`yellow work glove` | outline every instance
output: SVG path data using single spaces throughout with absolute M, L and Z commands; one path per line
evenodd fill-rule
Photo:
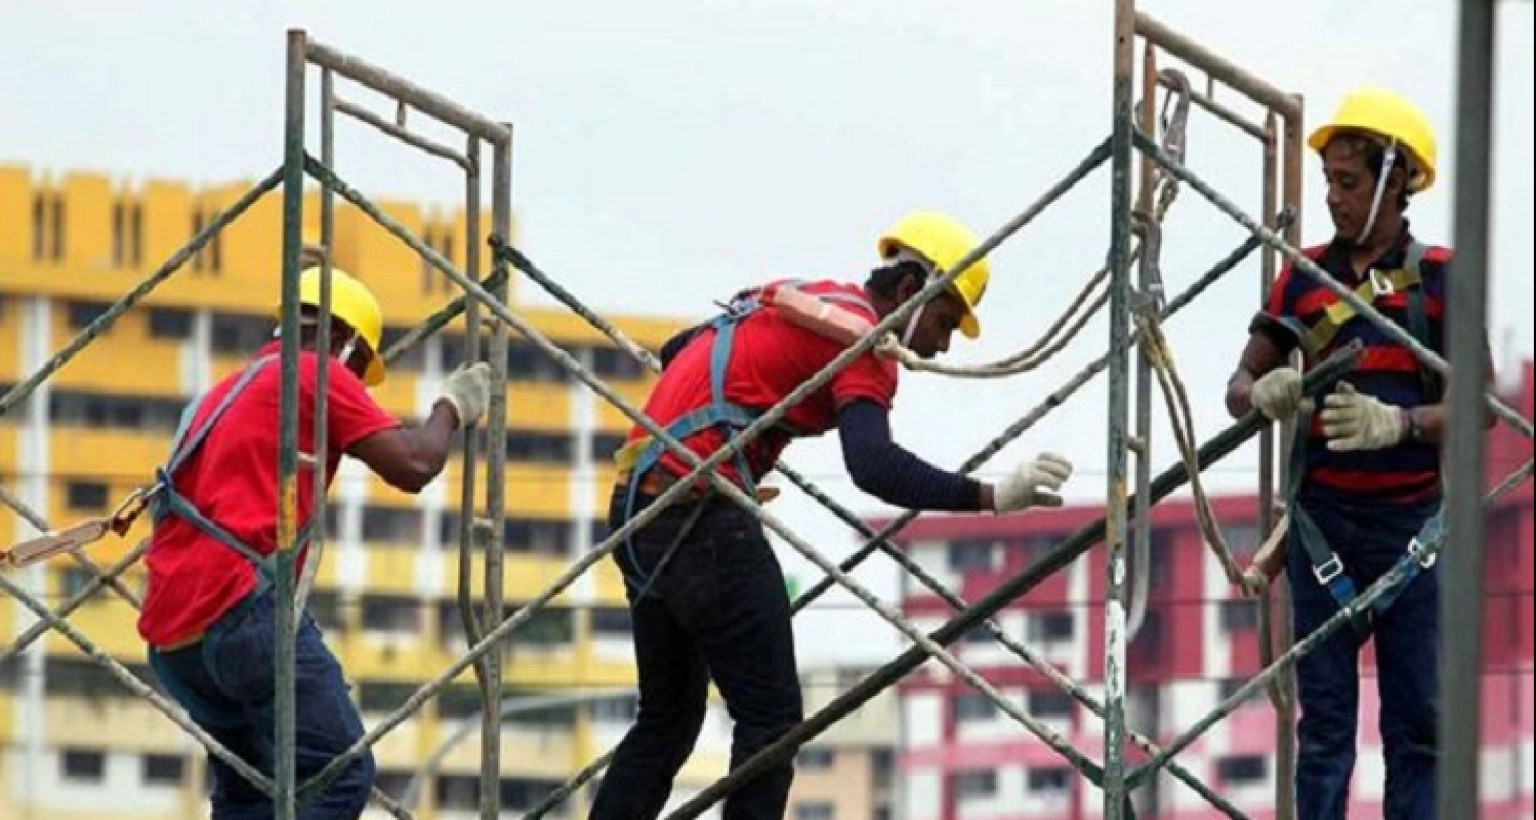
M 1251 404 L 1272 421 L 1286 421 L 1295 416 L 1303 404 L 1302 375 L 1293 367 L 1281 367 L 1271 371 L 1256 381 L 1251 388 L 1250 397 Z
M 491 372 L 489 364 L 482 362 L 467 365 L 462 365 L 444 379 L 441 399 L 452 405 L 458 415 L 460 427 L 465 427 L 476 422 L 485 411 L 489 401 L 489 387 Z
M 1033 507 L 1060 507 L 1064 503 L 1058 492 L 1073 471 L 1073 464 L 1063 457 L 1052 453 L 1044 453 L 1018 467 L 1006 479 L 993 487 L 993 506 L 996 513 L 1004 513 L 1018 511 Z
M 1407 426 L 1404 408 L 1386 404 L 1373 397 L 1357 392 L 1352 384 L 1341 381 L 1335 391 L 1325 398 L 1321 419 L 1329 450 L 1338 452 L 1378 450 L 1395 446 L 1403 440 Z

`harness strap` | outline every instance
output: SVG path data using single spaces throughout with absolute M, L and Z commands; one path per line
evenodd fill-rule
M 1306 553 L 1315 580 L 1327 589 L 1330 595 L 1341 609 L 1352 612 L 1351 625 L 1362 640 L 1369 636 L 1375 617 L 1386 611 L 1421 572 L 1434 566 L 1434 558 L 1414 562 L 1400 582 L 1392 586 L 1367 610 L 1354 610 L 1354 601 L 1358 592 L 1355 582 L 1319 527 L 1300 501 L 1300 490 L 1305 474 L 1308 432 L 1312 413 L 1304 407 L 1299 413 L 1290 456 L 1291 460 L 1286 494 L 1292 532 Z M 1416 536 L 1410 540 L 1405 551 L 1417 557 L 1424 545 L 1441 537 L 1444 531 L 1444 512 L 1443 507 L 1424 522 Z
M 1372 270 L 1355 291 L 1356 296 L 1368 303 L 1401 291 L 1410 295 L 1421 290 L 1422 279 L 1418 263 L 1424 251 L 1420 245 L 1418 258 L 1413 261 L 1412 266 L 1389 271 Z M 1341 300 L 1329 306 L 1317 323 L 1306 329 L 1301 339 L 1302 348 L 1312 357 L 1324 351 L 1346 324 L 1357 317 L 1355 309 L 1347 302 Z
M 208 398 L 207 393 L 193 401 L 184 409 L 171 445 L 171 454 L 165 466 L 156 470 L 157 490 L 151 500 L 152 519 L 157 523 L 169 514 L 178 516 L 209 537 L 231 549 L 252 563 L 258 571 L 260 584 L 271 582 L 275 564 L 270 557 L 265 557 L 206 516 L 174 487 L 174 475 L 202 445 L 210 432 L 258 374 L 278 358 L 269 354 L 251 363 L 198 427 L 192 431 L 191 422 Z M 298 544 L 307 541 L 313 525 L 311 520 L 298 531 Z

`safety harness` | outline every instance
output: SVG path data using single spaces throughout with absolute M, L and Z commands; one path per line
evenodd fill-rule
M 1356 585 L 1314 520 L 1299 501 L 1300 491 L 1306 471 L 1306 457 L 1313 410 L 1304 402 L 1298 414 L 1290 455 L 1290 472 L 1285 494 L 1292 528 L 1308 557 L 1314 578 L 1325 587 L 1342 610 L 1351 610 L 1357 592 Z M 1426 346 L 1432 345 L 1420 267 L 1427 248 L 1416 241 L 1406 247 L 1403 268 L 1386 272 L 1373 269 L 1355 293 L 1367 304 L 1403 291 L 1406 299 L 1408 330 L 1415 340 Z M 1350 621 L 1361 640 L 1369 635 L 1376 616 L 1386 611 L 1420 572 L 1433 568 L 1435 556 L 1421 557 L 1424 546 L 1444 536 L 1443 506 L 1424 522 L 1418 534 L 1411 538 L 1405 551 L 1416 558 L 1401 581 L 1389 588 L 1368 610 L 1354 612 Z M 1322 318 L 1310 327 L 1292 317 L 1281 321 L 1296 335 L 1307 358 L 1314 362 L 1324 355 L 1346 323 L 1359 319 L 1357 311 L 1341 300 L 1329 306 Z M 1442 389 L 1439 377 L 1420 363 L 1419 373 L 1429 399 L 1436 401 Z
M 240 622 L 238 611 L 249 606 L 276 582 L 275 563 L 272 557 L 265 557 L 203 514 L 175 488 L 174 475 L 197 451 L 226 412 L 259 374 L 278 358 L 269 354 L 250 363 L 225 395 L 197 428 L 192 430 L 192 421 L 209 397 L 205 394 L 190 402 L 183 411 L 170 448 L 171 454 L 166 464 L 156 470 L 157 482 L 150 491 L 148 507 L 156 527 L 169 516 L 181 517 L 197 529 L 245 558 L 257 569 L 257 587 L 219 622 L 232 624 Z M 149 660 L 159 679 L 201 724 L 214 726 L 238 724 L 238 719 L 215 707 L 182 682 L 166 663 L 158 650 L 149 652 Z M 206 631 L 198 650 L 211 674 L 217 674 L 217 654 L 224 636 L 217 623 Z M 307 542 L 311 528 L 312 521 L 299 530 L 298 545 Z
M 767 286 L 737 293 L 715 318 L 696 329 L 694 337 L 708 329 L 714 329 L 709 368 L 710 403 L 679 418 L 664 428 L 669 436 L 681 442 L 709 428 L 718 428 L 726 440 L 750 426 L 764 412 L 740 406 L 727 400 L 725 395 L 726 377 L 733 349 L 736 329 L 743 321 L 769 306 L 763 297 L 768 288 L 797 288 L 806 283 L 802 280 L 790 280 Z M 633 514 L 639 490 L 645 476 L 657 467 L 666 450 L 666 445 L 652 436 L 644 436 L 622 447 L 613 457 L 620 473 L 628 473 L 624 513 L 626 522 Z M 650 588 L 685 539 L 704 507 L 702 499 L 654 569 L 647 573 L 641 569 L 633 544 L 633 534 L 625 540 L 626 553 L 639 578 L 625 577 L 626 583 L 640 598 L 653 594 Z M 758 486 L 743 446 L 734 453 L 734 462 L 744 490 L 749 495 L 758 495 Z M 816 293 L 811 295 L 826 302 L 848 304 L 874 312 L 868 301 L 854 294 L 842 293 Z M 797 432 L 793 427 L 781 421 L 773 427 L 793 437 Z

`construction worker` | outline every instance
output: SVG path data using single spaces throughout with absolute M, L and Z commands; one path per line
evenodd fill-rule
M 212 737 L 269 777 L 273 772 L 275 607 L 273 591 L 278 495 L 279 340 L 265 345 L 243 372 L 225 378 L 187 408 L 160 481 L 153 511 L 156 519 L 147 556 L 148 588 L 138 626 L 154 673 L 164 687 Z M 302 339 L 299 360 L 299 443 L 301 466 L 297 484 L 298 520 L 305 529 L 314 505 L 312 476 L 314 447 L 313 414 L 320 360 L 327 363 L 325 478 L 332 481 L 343 453 L 357 458 L 393 487 L 416 494 L 443 470 L 454 431 L 478 419 L 488 404 L 488 367 L 482 363 L 456 370 L 443 381 L 442 395 L 420 427 L 405 427 L 379 406 L 366 390 L 385 379 L 380 349 L 383 321 L 379 304 L 365 285 L 341 270 L 332 269 L 330 339 L 316 339 L 321 270 L 304 270 L 300 285 Z M 302 614 L 297 628 L 293 676 L 296 699 L 296 774 L 302 782 L 363 736 L 363 727 L 338 664 L 309 613 Z M 304 820 L 355 820 L 364 811 L 374 775 L 373 757 L 365 754 L 297 812 Z M 273 801 L 221 760 L 209 757 L 215 780 L 211 797 L 214 820 L 254 820 L 274 817 Z
M 1446 423 L 1445 386 L 1405 348 L 1311 277 L 1287 266 L 1257 317 L 1227 392 L 1227 409 L 1236 417 L 1255 407 L 1273 421 L 1298 420 L 1287 500 L 1289 518 L 1286 569 L 1293 599 L 1295 635 L 1303 639 L 1439 529 L 1442 498 L 1440 444 Z M 1434 817 L 1439 643 L 1438 571 L 1429 560 L 1413 562 L 1411 579 L 1300 660 L 1296 669 L 1301 710 L 1296 788 L 1298 816 L 1314 820 L 1344 820 L 1356 755 L 1359 651 L 1368 638 L 1375 641 L 1386 777 L 1384 815 L 1387 820 L 1430 820 Z M 1387 90 L 1366 87 L 1346 95 L 1333 119 L 1310 134 L 1309 146 L 1320 154 L 1335 233 L 1331 243 L 1304 251 L 1307 257 L 1426 346 L 1445 355 L 1444 310 L 1452 251 L 1419 242 L 1403 215 L 1412 197 L 1429 189 L 1436 181 L 1436 140 L 1427 119 L 1410 102 Z M 1357 369 L 1327 390 L 1319 407 L 1301 397 L 1301 374 L 1286 362 L 1299 349 L 1308 367 L 1351 341 L 1364 345 Z
M 677 772 L 690 755 L 705 714 L 708 683 L 715 682 L 734 722 L 733 769 L 803 719 L 788 594 L 779 565 L 757 518 L 700 482 L 633 535 L 614 555 L 628 588 L 639 680 L 639 711 L 598 791 L 590 815 L 594 820 L 654 820 L 664 808 Z M 940 213 L 918 212 L 906 216 L 878 240 L 880 263 L 862 287 L 829 281 L 776 283 L 740 293 L 725 313 L 670 340 L 662 349 L 663 371 L 644 412 L 702 458 L 832 361 L 856 335 L 848 332 L 886 317 L 978 246 L 977 238 L 956 220 Z M 839 430 L 845 463 L 856 486 L 892 505 L 929 510 L 1010 512 L 1062 503 L 1057 493 L 1073 467 L 1063 458 L 1046 453 L 1022 465 L 995 486 L 931 466 L 892 441 L 888 416 L 897 387 L 897 368 L 891 360 L 866 352 L 788 412 L 785 418 L 717 468 L 722 476 L 766 500 L 773 492 L 757 485 L 792 439 Z M 964 269 L 945 292 L 918 308 L 902 329 L 901 342 L 926 359 L 946 350 L 956 328 L 970 339 L 980 334 L 976 310 L 988 284 L 989 266 L 983 258 Z M 690 470 L 684 460 L 666 452 L 637 425 L 616 458 L 620 471 L 608 514 L 610 526 L 617 529 Z M 723 820 L 782 820 L 793 775 L 792 764 L 786 760 L 743 785 L 724 802 Z

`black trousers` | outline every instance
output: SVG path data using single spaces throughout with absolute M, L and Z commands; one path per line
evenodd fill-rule
M 674 504 L 634 535 L 631 550 L 621 545 L 613 556 L 629 582 L 639 692 L 638 718 L 620 745 L 593 804 L 591 820 L 655 820 L 666 806 L 676 774 L 693 751 L 705 714 L 708 683 L 713 679 L 734 722 L 731 764 L 734 769 L 802 720 L 803 711 L 787 592 L 781 569 L 758 521 L 731 502 L 713 496 L 706 500 Z M 723 820 L 783 820 L 794 773 L 788 760 L 756 777 L 725 800 Z M 696 520 L 644 596 L 640 590 L 696 511 Z M 614 529 L 624 520 L 624 494 L 616 491 L 608 519 Z M 652 499 L 641 497 L 636 504 L 637 511 Z

